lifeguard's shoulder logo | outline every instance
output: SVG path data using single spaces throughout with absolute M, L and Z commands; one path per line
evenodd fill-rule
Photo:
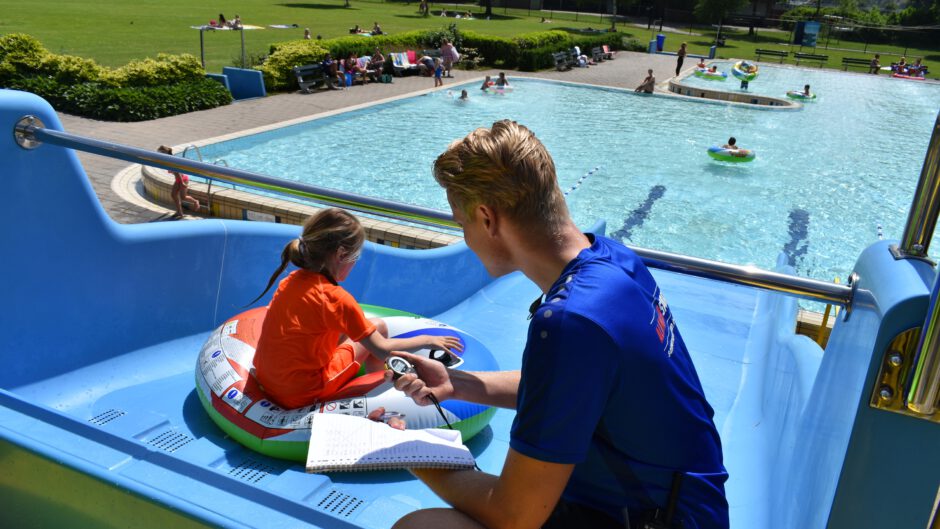
M 671 357 L 674 349 L 674 322 L 666 300 L 658 287 L 653 297 L 653 314 L 649 324 L 655 327 L 655 331 L 658 339 L 663 346 L 667 356 Z

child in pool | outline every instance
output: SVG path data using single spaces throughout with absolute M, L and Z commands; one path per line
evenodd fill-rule
M 492 80 L 491 81 L 491 76 L 487 75 L 484 80 L 482 85 L 479 90 L 485 91 L 489 89 L 488 88 L 494 84 Z
M 497 87 L 506 87 L 511 85 L 506 77 L 504 72 L 500 72 L 498 77 L 495 83 Z
M 334 393 L 357 374 L 363 363 L 369 371 L 380 371 L 391 350 L 411 351 L 423 348 L 461 351 L 462 346 L 458 337 L 422 335 L 406 338 L 387 338 L 388 330 L 382 318 L 367 319 L 354 298 L 339 285 L 349 274 L 360 255 L 365 237 L 364 229 L 355 217 L 343 210 L 331 208 L 315 213 L 305 222 L 301 236 L 288 242 L 282 252 L 280 266 L 271 277 L 261 297 L 268 291 L 289 262 L 299 267 L 280 282 L 270 302 L 254 358 L 255 375 L 268 397 L 282 407 L 295 408 L 309 405 L 321 398 Z

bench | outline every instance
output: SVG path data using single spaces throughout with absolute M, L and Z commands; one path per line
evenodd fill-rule
M 870 68 L 872 62 L 868 59 L 863 59 L 846 57 L 842 59 L 843 70 L 846 71 L 849 66 L 857 66 L 865 68 Z
M 556 52 L 551 54 L 555 62 L 555 66 L 558 71 L 565 71 L 571 69 L 571 66 L 569 62 L 569 54 L 566 52 Z
M 755 52 L 757 56 L 757 61 L 760 61 L 762 55 L 765 55 L 780 58 L 779 63 L 783 63 L 783 62 L 788 56 L 788 52 L 782 51 L 762 49 L 756 49 Z
M 592 57 L 595 62 L 599 63 L 605 60 L 605 55 L 600 47 L 593 47 L 592 50 Z
M 828 61 L 828 55 L 823 55 L 804 53 L 794 53 L 794 56 L 797 60 L 797 64 L 798 66 L 801 60 L 812 60 L 819 61 L 819 67 L 821 68 L 824 63 Z
M 328 87 L 330 82 L 321 64 L 312 64 L 293 68 L 293 72 L 296 78 L 301 91 L 304 93 L 310 93 L 309 87 L 315 87 L 321 83 Z

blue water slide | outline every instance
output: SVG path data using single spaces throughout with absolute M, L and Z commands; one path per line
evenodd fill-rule
M 263 289 L 285 243 L 300 232 L 296 226 L 221 220 L 119 225 L 105 215 L 73 151 L 45 144 L 29 151 L 18 146 L 10 132 L 23 116 L 35 115 L 49 128 L 62 129 L 53 109 L 36 96 L 0 90 L 0 167 L 6 190 L 0 214 L 0 289 L 5 299 L 0 314 L 0 477 L 0 519 L 11 526 L 132 525 L 143 527 L 389 527 L 399 517 L 418 508 L 444 506 L 443 502 L 405 471 L 308 475 L 300 465 L 255 454 L 225 436 L 205 415 L 194 389 L 194 364 L 199 348 L 214 327 L 239 311 Z M 860 288 L 850 318 L 839 317 L 825 353 L 810 338 L 794 335 L 795 298 L 668 272 L 655 272 L 691 352 L 723 440 L 733 527 L 790 528 L 925 527 L 938 486 L 940 432 L 935 424 L 869 408 L 868 402 L 885 345 L 900 332 L 921 324 L 935 273 L 926 263 L 890 259 L 884 241 L 871 246 L 859 259 Z M 518 369 L 527 326 L 528 306 L 540 291 L 518 272 L 493 281 L 464 244 L 432 250 L 402 250 L 368 243 L 346 286 L 360 301 L 424 314 L 465 330 L 492 351 L 502 369 Z M 484 471 L 499 473 L 506 453 L 513 411 L 499 410 L 487 428 L 467 444 Z M 903 496 L 882 494 L 881 483 L 910 483 Z M 883 464 L 881 447 L 894 446 L 892 464 Z M 786 272 L 786 255 L 778 264 Z

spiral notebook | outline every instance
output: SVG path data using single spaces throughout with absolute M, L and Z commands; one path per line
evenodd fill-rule
M 306 463 L 306 472 L 362 471 L 417 468 L 473 469 L 475 464 L 474 457 L 464 445 L 459 431 L 439 429 L 411 430 L 396 430 L 381 422 L 375 422 L 365 418 L 339 414 L 319 413 L 314 415 L 311 427 L 311 435 Z

